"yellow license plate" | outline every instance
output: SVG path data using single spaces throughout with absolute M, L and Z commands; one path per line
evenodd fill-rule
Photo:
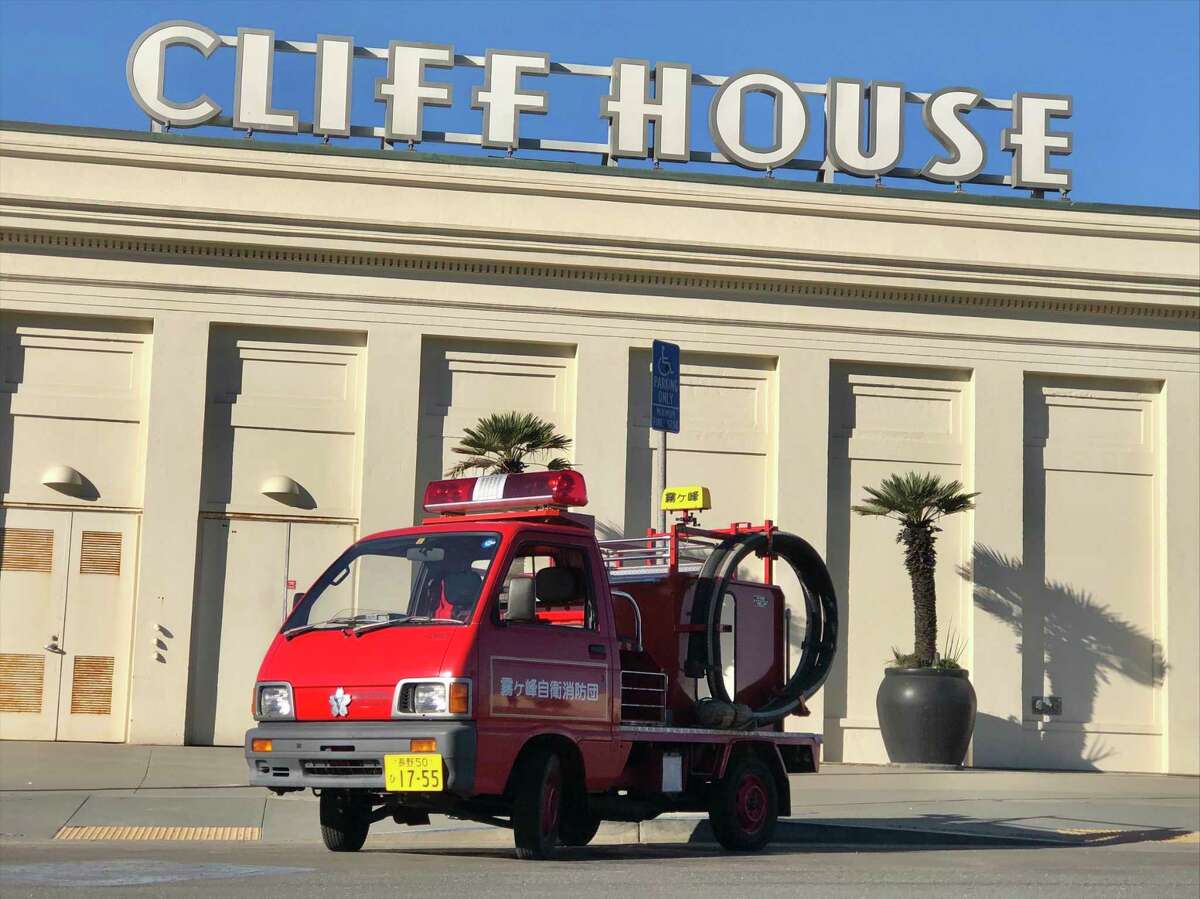
M 411 753 L 384 755 L 385 788 L 389 791 L 405 791 L 430 792 L 443 790 L 443 774 L 442 755 L 434 753 Z

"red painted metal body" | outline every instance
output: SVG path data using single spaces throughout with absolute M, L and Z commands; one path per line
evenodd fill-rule
M 735 746 L 763 744 L 785 770 L 817 770 L 819 738 L 809 734 L 784 734 L 781 725 L 766 731 L 710 731 L 695 727 L 696 682 L 681 673 L 697 573 L 681 570 L 681 548 L 690 539 L 711 539 L 752 529 L 741 524 L 721 532 L 675 527 L 668 556 L 643 579 L 624 577 L 629 568 L 601 553 L 590 516 L 547 510 L 436 517 L 417 527 L 374 534 L 363 540 L 481 529 L 499 536 L 500 543 L 470 623 L 383 628 L 360 634 L 330 628 L 291 639 L 276 635 L 261 665 L 257 681 L 291 684 L 295 696 L 295 722 L 335 722 L 340 726 L 393 720 L 399 681 L 416 678 L 465 678 L 472 683 L 470 714 L 478 741 L 470 796 L 503 796 L 517 759 L 533 739 L 558 739 L 577 747 L 588 793 L 622 790 L 653 792 L 662 786 L 664 754 L 682 753 L 683 782 L 719 776 Z M 581 609 L 548 610 L 526 624 L 502 619 L 500 606 L 506 573 L 519 547 L 532 541 L 577 549 L 584 560 L 594 608 L 594 627 L 586 629 Z M 735 582 L 739 671 L 737 700 L 760 704 L 784 684 L 783 594 L 768 583 Z M 612 590 L 630 593 L 641 615 L 643 647 L 634 647 L 635 615 L 628 602 L 614 602 Z M 665 701 L 651 702 L 649 714 L 638 713 L 638 697 L 653 697 L 660 680 L 665 680 Z M 354 698 L 341 715 L 331 710 L 330 694 L 339 687 Z M 610 584 L 609 566 L 623 575 Z

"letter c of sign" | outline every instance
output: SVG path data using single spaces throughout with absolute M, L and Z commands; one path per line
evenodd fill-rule
M 192 22 L 175 20 L 158 24 L 141 34 L 131 47 L 126 64 L 127 81 L 134 101 L 155 121 L 178 127 L 195 127 L 218 116 L 222 108 L 205 94 L 188 103 L 179 104 L 165 98 L 164 91 L 166 49 L 173 45 L 187 45 L 199 50 L 207 59 L 222 43 L 221 38 L 208 28 Z

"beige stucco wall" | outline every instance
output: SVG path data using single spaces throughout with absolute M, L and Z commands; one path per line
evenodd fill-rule
M 298 561 L 343 538 L 411 522 L 425 480 L 439 472 L 454 436 L 484 409 L 529 406 L 575 438 L 574 459 L 588 477 L 592 511 L 604 533 L 638 533 L 648 522 L 652 450 L 646 419 L 643 365 L 653 336 L 684 347 L 684 432 L 667 444 L 671 480 L 708 482 L 717 506 L 705 522 L 770 517 L 826 552 L 842 595 L 844 644 L 836 671 L 802 727 L 825 731 L 828 757 L 858 762 L 882 759 L 873 698 L 888 647 L 912 640 L 905 576 L 888 526 L 848 515 L 862 488 L 893 469 L 922 468 L 959 478 L 981 495 L 978 511 L 948 525 L 940 543 L 939 612 L 963 640 L 980 704 L 974 764 L 1200 772 L 1200 727 L 1200 477 L 1198 470 L 1200 227 L 1196 217 L 1067 208 L 1057 201 L 1006 206 L 936 197 L 788 189 L 786 185 L 626 176 L 619 172 L 422 162 L 394 154 L 307 152 L 15 130 L 0 131 L 0 297 L 8 335 L 39 325 L 68 337 L 85 328 L 138 334 L 147 357 L 131 381 L 145 408 L 135 419 L 136 453 L 94 441 L 75 467 L 124 473 L 94 501 L 58 497 L 38 483 L 48 456 L 17 447 L 2 487 L 8 512 L 54 506 L 120 507 L 142 517 L 126 738 L 141 743 L 212 739 L 213 718 L 200 727 L 194 711 L 226 687 L 206 680 L 214 655 L 258 652 L 258 632 L 230 648 L 209 585 L 237 575 L 234 537 L 214 563 L 213 529 L 250 521 L 283 556 L 261 567 L 260 630 L 286 601 L 279 580 L 304 580 Z M 312 504 L 284 507 L 256 492 L 267 471 L 290 474 L 311 493 Z M 4 370 L 13 408 L 44 387 L 44 377 L 15 365 Z M 1062 693 L 1062 720 L 1032 717 L 1031 695 Z

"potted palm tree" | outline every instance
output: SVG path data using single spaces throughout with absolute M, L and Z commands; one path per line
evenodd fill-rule
M 523 472 L 530 464 L 542 464 L 549 470 L 571 469 L 570 461 L 560 456 L 546 457 L 552 453 L 570 448 L 571 439 L 557 432 L 553 424 L 531 413 L 509 411 L 489 414 L 483 417 L 472 427 L 466 428 L 458 445 L 452 448 L 452 452 L 467 457 L 449 469 L 448 476 L 455 477 L 473 470 L 489 474 L 512 473 Z
M 973 509 L 976 493 L 966 493 L 959 481 L 945 482 L 935 475 L 910 472 L 890 475 L 876 487 L 865 487 L 866 499 L 852 509 L 860 515 L 890 518 L 900 524 L 897 542 L 904 546 L 904 560 L 911 582 L 914 613 L 914 652 L 905 654 L 893 648 L 894 664 L 886 670 L 877 694 L 876 705 L 884 743 L 891 762 L 962 765 L 973 730 L 977 701 L 966 670 L 957 665 L 962 647 L 947 643 L 946 652 L 938 653 L 935 576 L 937 522 L 946 516 Z

